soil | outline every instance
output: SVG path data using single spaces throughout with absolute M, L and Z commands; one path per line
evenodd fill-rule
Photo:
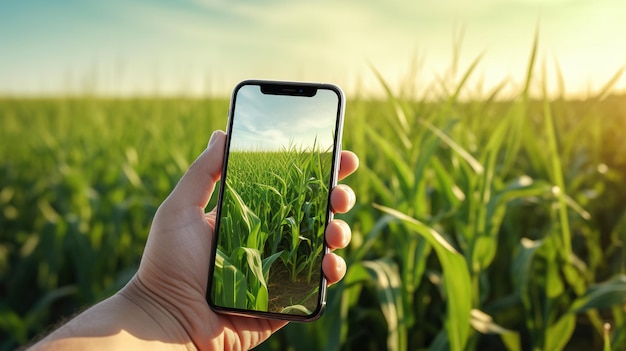
M 280 313 L 286 307 L 298 304 L 304 306 L 310 311 L 315 311 L 318 300 L 318 294 L 312 294 L 312 291 L 316 289 L 320 282 L 320 272 L 313 273 L 310 282 L 307 282 L 307 277 L 305 273 L 301 273 L 295 281 L 291 281 L 290 272 L 283 263 L 278 260 L 271 266 L 270 275 L 268 283 L 268 292 L 269 296 L 268 307 L 269 312 Z M 311 295 L 306 301 L 302 301 L 310 295 Z

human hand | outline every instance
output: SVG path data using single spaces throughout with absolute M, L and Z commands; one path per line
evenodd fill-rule
M 120 294 L 141 307 L 154 319 L 167 321 L 160 324 L 177 330 L 163 330 L 175 336 L 172 341 L 178 343 L 192 343 L 200 349 L 248 349 L 257 345 L 287 323 L 283 321 L 223 315 L 214 313 L 205 301 L 209 266 L 213 259 L 210 255 L 215 221 L 215 210 L 204 213 L 221 173 L 225 143 L 225 133 L 216 130 L 212 136 L 207 149 L 200 155 L 181 179 L 171 194 L 158 209 L 152 225 L 143 257 L 137 274 Z M 349 225 L 338 219 L 333 219 L 326 228 L 325 238 L 331 249 L 343 248 L 349 243 L 351 235 Z M 351 188 L 340 184 L 331 191 L 331 207 L 335 213 L 343 213 L 351 209 L 355 201 L 355 196 Z M 333 284 L 344 276 L 346 269 L 345 260 L 331 252 L 325 256 L 321 266 L 329 284 Z M 339 178 L 343 179 L 358 168 L 358 157 L 349 151 L 342 151 Z

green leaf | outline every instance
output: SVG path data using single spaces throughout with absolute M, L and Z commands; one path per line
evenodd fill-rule
M 474 158 L 471 154 L 441 130 L 428 121 L 420 118 L 420 123 L 430 130 L 467 162 L 469 164 L 476 174 L 481 174 L 484 172 L 484 168 L 481 163 Z
M 472 291 L 469 272 L 466 261 L 463 256 L 458 253 L 451 244 L 446 241 L 438 232 L 419 221 L 393 209 L 375 204 L 374 207 L 397 218 L 407 225 L 407 227 L 413 230 L 427 240 L 434 249 L 443 269 L 444 282 L 447 299 L 446 300 L 447 309 L 445 323 L 449 339 L 450 347 L 451 351 L 459 351 L 463 350 L 467 342 L 469 332 L 470 322 L 471 299 L 470 292 Z
M 606 324 L 604 325 L 603 334 L 603 342 L 604 344 L 603 351 L 611 351 L 611 347 L 610 328 L 610 324 Z
M 259 284 L 266 287 L 267 284 L 264 278 L 263 268 L 261 258 L 261 253 L 256 249 L 247 247 L 238 248 L 245 252 L 248 268 L 254 275 Z
M 222 271 L 223 292 L 221 298 L 221 306 L 244 309 L 248 307 L 247 300 L 247 284 L 245 275 L 233 265 L 225 261 Z
M 27 321 L 19 316 L 15 311 L 6 306 L 0 305 L 0 328 L 5 336 L 8 335 L 20 343 L 27 343 Z
M 562 280 L 559 274 L 559 267 L 556 261 L 552 260 L 547 260 L 546 285 L 546 293 L 548 297 L 552 299 L 557 297 L 561 295 L 564 291 L 564 285 Z
M 278 251 L 262 260 L 262 264 L 263 270 L 262 268 L 263 273 L 263 277 L 267 280 L 268 276 L 269 276 L 269 272 L 275 260 L 279 258 L 284 251 Z
M 471 314 L 471 320 L 470 322 L 473 328 L 483 334 L 498 334 L 509 351 L 521 351 L 521 342 L 520 335 L 518 332 L 504 328 L 493 321 L 493 318 L 487 314 L 477 309 L 472 309 Z
M 393 165 L 395 169 L 395 173 L 393 176 L 397 177 L 398 180 L 403 191 L 407 192 L 411 191 L 414 183 L 414 175 L 412 170 L 409 166 L 409 162 L 403 158 L 401 153 L 399 153 L 396 146 L 387 139 L 382 137 L 372 129 L 367 129 L 368 135 L 373 143 Z
M 293 306 L 288 306 L 284 308 L 280 311 L 280 313 L 287 314 L 298 315 L 302 315 L 307 316 L 312 314 L 312 312 L 302 305 L 291 305 Z
M 566 345 L 570 339 L 573 332 L 574 332 L 576 321 L 576 319 L 574 314 L 569 313 L 564 315 L 554 324 L 550 326 L 546 332 L 546 341 L 544 347 L 545 350 L 562 350 Z
M 261 311 L 266 311 L 268 310 L 269 294 L 267 287 L 263 286 L 257 290 L 257 294 L 256 294 L 254 306 L 256 310 Z
M 369 271 L 371 276 L 376 283 L 376 288 L 380 306 L 387 323 L 388 328 L 387 343 L 388 350 L 405 350 L 407 346 L 407 340 L 406 327 L 404 317 L 404 309 L 402 297 L 402 288 L 400 276 L 396 264 L 386 259 L 381 259 L 374 261 L 365 261 L 361 264 Z
M 533 298 L 530 286 L 531 279 L 533 275 L 532 264 L 534 257 L 538 249 L 543 245 L 543 241 L 533 241 L 522 237 L 517 254 L 514 258 L 511 268 L 511 273 L 513 280 L 515 289 L 519 297 L 521 298 L 526 314 L 525 322 L 528 329 L 533 333 L 538 332 L 538 321 L 532 316 L 533 308 Z
M 574 301 L 570 308 L 570 312 L 579 313 L 584 312 L 590 309 L 599 309 L 622 305 L 626 303 L 626 275 L 619 275 L 605 282 L 590 286 L 585 294 Z

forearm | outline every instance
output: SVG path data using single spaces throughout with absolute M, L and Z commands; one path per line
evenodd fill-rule
M 195 348 L 189 337 L 176 319 L 162 309 L 137 295 L 119 293 L 99 303 L 80 314 L 33 346 L 32 350 L 144 350 L 187 350 Z

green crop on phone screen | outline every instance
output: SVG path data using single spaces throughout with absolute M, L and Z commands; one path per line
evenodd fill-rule
M 290 146 L 278 151 L 234 151 L 230 153 L 222 211 L 218 246 L 219 254 L 224 259 L 224 265 L 218 265 L 217 269 L 233 271 L 237 279 L 228 278 L 229 286 L 223 286 L 223 292 L 230 301 L 224 301 L 226 306 L 278 312 L 297 313 L 304 310 L 309 311 L 315 308 L 317 292 L 320 282 L 320 271 L 324 240 L 324 234 L 327 212 L 332 154 L 331 149 L 321 151 L 314 147 L 303 150 Z M 241 304 L 240 296 L 248 296 L 246 306 Z

